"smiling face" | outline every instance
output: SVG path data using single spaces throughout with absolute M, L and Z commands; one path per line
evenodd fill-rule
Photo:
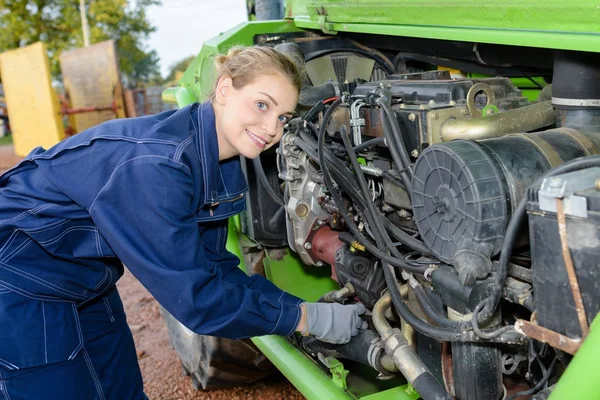
M 280 141 L 283 133 L 284 126 L 290 119 L 294 112 L 298 98 L 298 91 L 286 77 L 279 73 L 265 75 L 260 75 L 248 84 L 238 89 L 233 86 L 231 78 L 226 76 L 221 77 L 216 87 L 214 105 L 219 151 L 219 161 L 238 155 L 253 159 Z

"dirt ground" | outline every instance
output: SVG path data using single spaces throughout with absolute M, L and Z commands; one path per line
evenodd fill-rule
M 170 344 L 166 327 L 159 312 L 158 304 L 144 287 L 127 271 L 117 285 L 124 304 L 128 322 L 133 333 L 144 382 L 145 392 L 151 400 L 239 400 L 244 399 L 265 400 L 269 399 L 278 400 L 299 400 L 304 398 L 293 386 L 280 375 L 268 379 L 262 382 L 247 386 L 202 392 L 195 390 L 189 377 L 185 376 L 175 353 Z
M 196 390 L 193 386 L 190 378 L 184 374 L 175 352 L 170 343 L 166 326 L 159 312 L 158 304 L 151 295 L 132 274 L 127 271 L 117 285 L 124 303 L 127 319 L 133 334 L 144 382 L 145 392 L 151 400 L 240 400 L 244 399 L 263 400 L 300 400 L 305 398 L 282 376 L 278 375 L 261 382 L 246 386 L 202 392 Z M 15 155 L 12 146 L 0 146 L 0 173 L 18 163 L 20 158 Z

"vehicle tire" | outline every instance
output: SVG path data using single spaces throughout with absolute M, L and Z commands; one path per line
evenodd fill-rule
M 207 390 L 225 387 L 249 384 L 269 376 L 276 372 L 276 368 L 271 363 L 249 339 L 235 340 L 196 334 L 185 327 L 168 312 L 160 306 L 160 311 L 166 323 L 172 345 L 179 357 L 184 373 L 191 377 L 195 388 L 199 390 Z

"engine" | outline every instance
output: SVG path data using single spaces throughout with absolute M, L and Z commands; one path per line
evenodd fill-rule
M 330 353 L 368 363 L 384 377 L 401 371 L 425 398 L 436 398 L 436 384 L 458 399 L 500 399 L 528 383 L 542 400 L 571 358 L 600 307 L 597 285 L 600 270 L 595 257 L 600 251 L 598 178 L 600 145 L 599 110 L 590 99 L 598 99 L 595 80 L 573 85 L 563 64 L 572 64 L 576 53 L 556 56 L 552 95 L 545 89 L 536 102 L 529 102 L 508 78 L 454 78 L 445 70 L 391 75 L 376 81 L 329 82 L 303 90 L 304 107 L 301 116 L 291 121 L 277 151 L 279 177 L 284 183 L 285 228 L 289 247 L 308 265 L 330 268 L 341 289 L 324 295 L 321 301 L 361 301 L 373 312 L 369 333 L 340 348 L 332 348 L 312 339 L 304 342 L 305 351 L 313 355 Z M 579 77 L 598 76 L 596 61 L 576 60 L 584 71 Z

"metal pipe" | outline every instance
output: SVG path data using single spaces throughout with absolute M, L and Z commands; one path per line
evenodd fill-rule
M 454 119 L 446 121 L 441 127 L 441 133 L 442 141 L 446 142 L 457 139 L 465 139 L 478 140 L 497 137 L 512 133 L 521 132 L 527 132 L 556 124 L 556 115 L 550 100 L 539 103 L 522 107 L 481 118 L 467 119 Z
M 384 348 L 387 354 L 390 355 L 400 371 L 421 395 L 425 399 L 439 399 L 441 400 L 450 399 L 450 395 L 444 391 L 412 347 L 408 343 L 406 338 L 399 329 L 390 327 L 392 326 L 385 320 L 385 311 L 391 307 L 392 301 L 391 295 L 388 291 L 375 305 L 372 312 L 373 324 L 384 342 Z
M 251 340 L 295 387 L 309 400 L 336 399 L 354 399 L 354 397 L 336 385 L 332 380 L 317 364 L 302 353 L 299 349 L 294 346 L 284 337 L 272 335 L 255 337 Z

